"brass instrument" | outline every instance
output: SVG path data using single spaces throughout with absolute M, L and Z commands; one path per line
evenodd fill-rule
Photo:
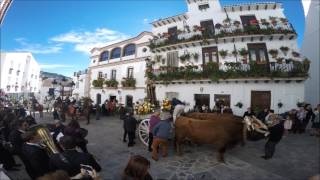
M 42 140 L 41 139 L 42 144 L 45 148 L 47 150 L 48 154 L 54 154 L 59 153 L 59 150 L 54 142 L 54 141 L 51 135 L 49 130 L 48 129 L 45 125 L 39 124 L 40 125 L 35 125 L 29 128 L 31 129 L 29 130 L 36 131 L 39 136 L 40 136 Z

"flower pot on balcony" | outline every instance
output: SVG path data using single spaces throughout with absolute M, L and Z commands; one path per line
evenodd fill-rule
M 246 59 L 242 59 L 243 64 L 248 64 L 248 60 Z

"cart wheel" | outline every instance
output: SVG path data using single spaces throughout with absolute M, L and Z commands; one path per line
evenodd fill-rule
M 138 129 L 139 137 L 141 141 L 144 145 L 148 146 L 149 136 L 149 123 L 150 119 L 146 119 L 142 120 L 139 124 Z

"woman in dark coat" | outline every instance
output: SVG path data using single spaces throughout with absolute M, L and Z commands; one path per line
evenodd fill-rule
M 76 143 L 76 144 L 83 152 L 88 153 L 87 147 L 86 146 L 88 142 L 85 138 L 87 135 L 88 131 L 85 129 L 80 127 L 80 126 L 77 120 L 71 120 L 69 124 L 68 124 L 66 128 L 65 126 L 64 133 L 62 134 L 73 137 Z

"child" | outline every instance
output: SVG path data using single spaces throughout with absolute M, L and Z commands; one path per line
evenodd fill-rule
M 288 135 L 289 131 L 290 130 L 291 130 L 293 122 L 291 118 L 290 120 L 290 118 L 288 115 L 284 123 L 285 135 Z

